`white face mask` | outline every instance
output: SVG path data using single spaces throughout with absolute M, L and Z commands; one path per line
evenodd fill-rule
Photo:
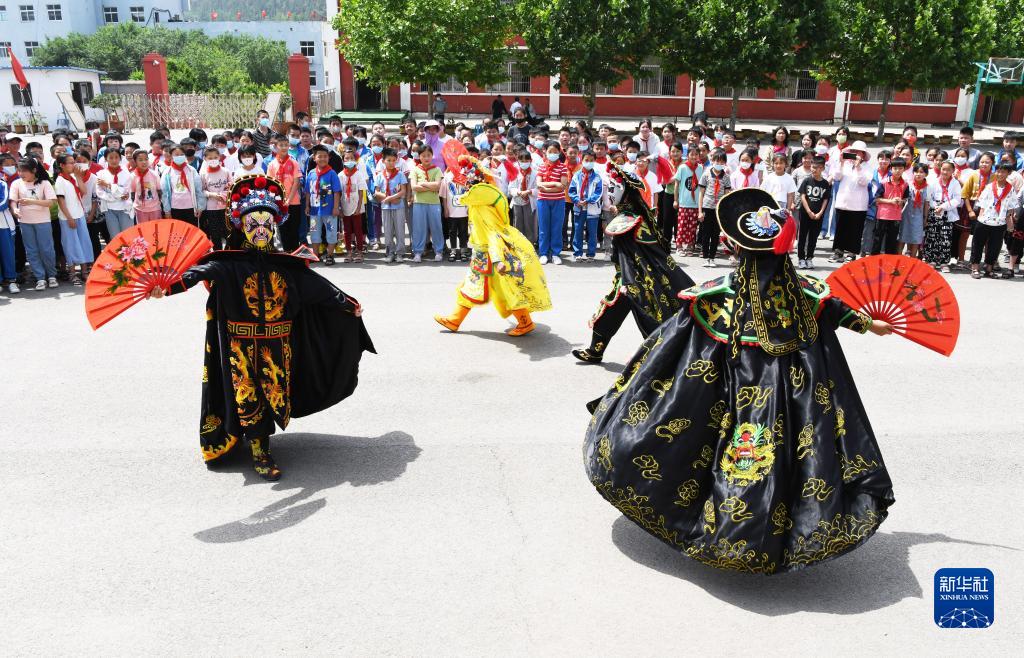
M 741 162 L 740 165 L 740 169 L 744 171 L 750 171 L 752 168 L 752 163 L 746 162 Z
M 89 164 L 87 163 L 76 163 L 75 166 L 76 169 L 83 172 L 89 169 Z
M 967 164 L 968 158 L 963 156 L 959 156 L 955 158 L 954 159 L 955 164 L 959 166 L 963 166 Z
M 252 166 L 255 162 L 254 158 L 246 157 L 248 158 L 243 158 L 240 160 L 242 165 L 248 167 Z
M 823 145 L 817 145 L 814 150 L 817 154 L 822 155 L 826 154 L 828 151 L 828 147 Z
M 637 160 L 638 154 L 639 153 L 633 152 L 627 152 L 626 156 L 628 161 L 630 162 L 634 162 Z

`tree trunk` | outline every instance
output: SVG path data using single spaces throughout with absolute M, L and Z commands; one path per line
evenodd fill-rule
M 383 110 L 389 110 L 389 86 L 385 86 L 378 89 L 381 97 L 381 105 Z
M 588 126 L 593 127 L 594 117 L 595 117 L 596 99 L 596 94 L 597 82 L 590 82 L 587 89 L 586 102 L 588 113 Z
M 433 118 L 432 107 L 432 98 L 433 100 L 435 85 L 431 82 L 427 82 L 427 106 L 426 111 L 429 119 Z M 444 131 L 444 126 L 440 126 L 443 133 Z
M 884 138 L 884 133 L 886 121 L 887 106 L 888 106 L 891 91 L 886 87 L 881 106 L 878 127 L 876 134 L 876 141 L 882 142 Z
M 737 121 L 738 113 L 739 92 L 739 88 L 734 86 L 732 90 L 732 97 L 730 121 L 730 130 L 735 130 Z

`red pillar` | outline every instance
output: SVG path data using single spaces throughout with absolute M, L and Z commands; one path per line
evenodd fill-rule
M 288 57 L 289 85 L 292 101 L 292 109 L 293 115 L 298 112 L 304 112 L 309 113 L 311 104 L 309 79 L 310 71 L 310 66 L 308 58 L 300 54 L 293 54 Z
M 144 77 L 146 93 L 149 95 L 169 95 L 169 90 L 166 60 L 159 53 L 152 52 L 145 55 L 142 59 L 142 66 Z

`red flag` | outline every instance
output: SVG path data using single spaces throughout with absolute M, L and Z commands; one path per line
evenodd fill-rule
M 216 11 L 212 11 L 214 12 L 211 12 L 211 20 L 216 21 L 218 17 L 218 13 Z
M 290 19 L 292 18 L 292 13 L 293 12 L 289 11 L 287 13 L 287 18 Z
M 236 11 L 236 20 L 240 20 L 242 15 L 241 11 Z
M 8 47 L 8 54 L 11 61 L 12 72 L 21 90 L 26 89 L 29 85 L 28 81 L 25 75 L 21 64 L 15 55 L 12 47 Z
M 261 13 L 261 17 L 265 19 L 267 16 L 267 12 L 266 10 L 262 10 Z

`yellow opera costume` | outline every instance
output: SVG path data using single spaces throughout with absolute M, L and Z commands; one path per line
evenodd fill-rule
M 551 301 L 544 274 L 537 255 L 531 243 L 510 224 L 508 201 L 499 189 L 491 183 L 494 178 L 473 159 L 463 157 L 474 168 L 470 173 L 471 187 L 457 201 L 468 208 L 472 254 L 469 270 L 456 292 L 456 309 L 451 316 L 435 316 L 435 320 L 451 331 L 457 331 L 471 308 L 491 302 L 502 317 L 514 316 L 519 324 L 508 332 L 511 336 L 525 335 L 535 328 L 530 313 L 551 309 Z M 474 174 L 486 182 L 471 183 Z

